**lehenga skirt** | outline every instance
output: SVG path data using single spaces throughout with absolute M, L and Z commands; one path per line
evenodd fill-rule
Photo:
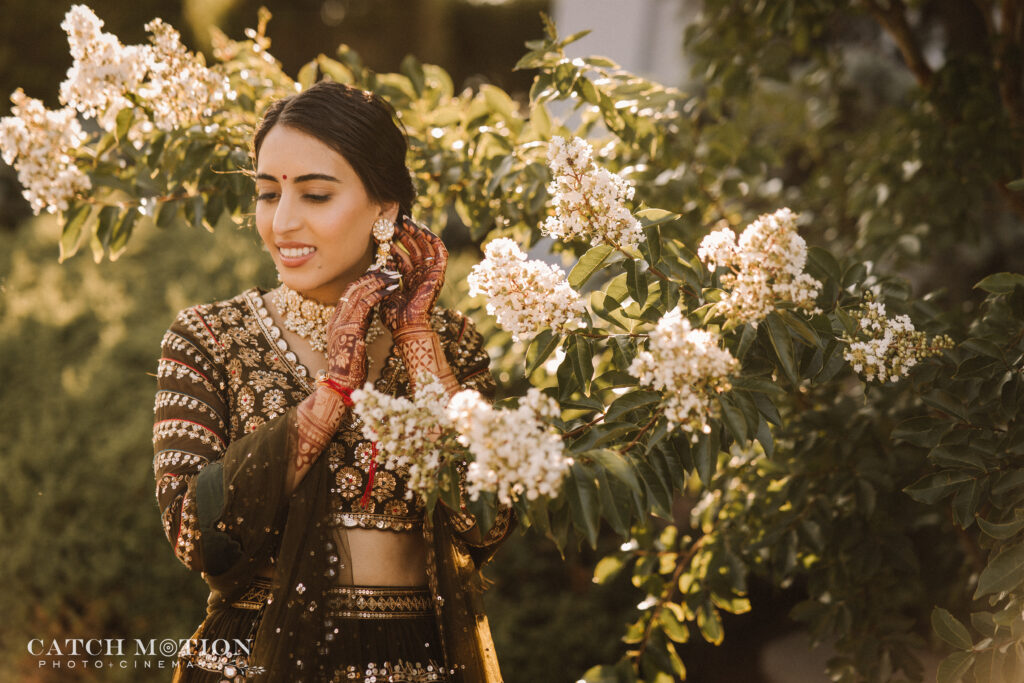
M 451 679 L 444 672 L 444 659 L 429 590 L 424 587 L 339 586 L 328 589 L 324 624 L 330 669 L 334 673 L 329 683 L 346 683 L 364 681 L 403 683 L 445 683 Z M 259 664 L 248 660 L 244 647 L 254 639 L 270 594 L 270 580 L 258 577 L 242 597 L 227 608 L 209 613 L 179 654 L 174 683 L 219 683 L 226 681 L 243 683 Z

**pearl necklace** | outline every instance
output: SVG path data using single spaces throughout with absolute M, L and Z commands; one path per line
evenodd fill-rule
M 335 312 L 335 305 L 322 303 L 307 297 L 283 284 L 271 292 L 271 296 L 286 329 L 309 341 L 311 347 L 316 351 L 326 353 L 328 326 Z M 370 344 L 383 333 L 383 322 L 375 306 L 371 313 L 371 322 L 365 338 L 365 344 Z

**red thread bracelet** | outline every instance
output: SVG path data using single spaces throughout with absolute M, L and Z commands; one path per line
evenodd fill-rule
M 340 384 L 326 375 L 316 380 L 316 384 L 326 386 L 341 396 L 344 404 L 348 407 L 351 407 L 355 404 L 351 398 L 351 394 L 353 390 Z

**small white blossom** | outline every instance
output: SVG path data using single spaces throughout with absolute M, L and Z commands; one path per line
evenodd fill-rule
M 908 374 L 910 369 L 923 359 L 940 354 L 942 349 L 952 348 L 954 344 L 951 338 L 945 335 L 936 336 L 929 342 L 925 333 L 916 330 L 908 315 L 899 315 L 892 318 L 887 318 L 885 305 L 868 297 L 852 314 L 858 324 L 856 339 L 847 339 L 849 346 L 844 352 L 844 359 L 868 382 L 875 380 L 895 382 Z
M 485 247 L 485 259 L 473 267 L 467 279 L 471 297 L 482 293 L 487 299 L 487 312 L 496 317 L 499 326 L 510 332 L 515 340 L 530 340 L 544 328 L 577 328 L 582 326 L 581 314 L 586 310 L 578 294 L 567 282 L 561 269 L 539 260 L 527 260 L 526 255 L 511 238 L 498 238 Z
M 546 422 L 559 415 L 559 404 L 532 387 L 516 409 L 497 410 L 475 390 L 462 390 L 449 399 L 443 386 L 432 375 L 423 375 L 412 398 L 394 397 L 375 390 L 370 383 L 351 394 L 364 437 L 378 442 L 378 461 L 388 470 L 405 469 L 408 473 L 407 496 L 425 495 L 437 485 L 437 473 L 446 462 L 469 463 L 465 468 L 465 490 L 471 499 L 476 500 L 482 491 L 494 492 L 501 504 L 507 505 L 525 495 L 531 501 L 540 495 L 556 496 L 572 460 L 564 456 L 562 439 Z
M 803 271 L 807 257 L 806 243 L 796 230 L 796 216 L 788 207 L 771 214 L 763 215 L 749 225 L 738 238 L 728 226 L 712 232 L 703 239 L 698 250 L 698 256 L 712 272 L 721 266 L 731 270 L 721 276 L 720 283 L 727 293 L 717 306 L 728 321 L 738 324 L 749 323 L 755 325 L 769 314 L 779 302 L 789 302 L 812 313 L 821 313 L 814 303 L 822 284 Z
M 665 393 L 665 413 L 670 429 L 678 424 L 696 439 L 699 433 L 710 432 L 709 418 L 717 416 L 718 403 L 715 399 L 717 395 L 731 388 L 728 377 L 739 365 L 730 352 L 720 346 L 718 334 L 707 330 L 693 329 L 680 308 L 676 307 L 663 316 L 649 335 L 648 349 L 637 354 L 627 371 L 643 384 Z
M 444 387 L 434 376 L 422 376 L 412 399 L 404 397 L 397 397 L 377 391 L 371 383 L 366 383 L 363 388 L 352 392 L 353 408 L 360 421 L 363 435 L 378 444 L 378 462 L 387 470 L 402 469 L 408 471 L 407 497 L 411 498 L 414 493 L 424 493 L 434 486 L 436 474 L 444 459 L 437 438 L 445 429 L 451 429 L 451 422 L 444 411 L 449 398 Z
M 483 491 L 494 492 L 501 504 L 508 505 L 524 496 L 531 501 L 541 495 L 557 496 L 572 460 L 564 455 L 563 442 L 558 433 L 547 426 L 546 421 L 560 414 L 558 403 L 535 388 L 530 388 L 516 409 L 496 410 L 478 392 L 467 390 L 454 394 L 446 412 L 458 434 L 458 440 L 474 456 L 466 471 L 466 489 L 471 499 L 476 500 Z
M 4 161 L 15 168 L 25 197 L 36 215 L 44 208 L 51 213 L 67 210 L 69 200 L 78 193 L 88 191 L 91 187 L 90 179 L 75 163 L 74 154 L 86 138 L 73 109 L 67 107 L 57 110 L 47 110 L 40 100 L 29 97 L 19 88 L 11 96 L 12 116 L 0 119 L 0 148 Z
M 136 92 L 147 71 L 147 53 L 141 46 L 123 46 L 115 35 L 101 31 L 103 23 L 89 7 L 75 4 L 67 12 L 61 26 L 67 34 L 73 63 L 60 87 L 60 98 L 62 103 L 75 109 L 88 118 L 96 118 L 104 130 L 111 131 L 115 128 L 117 115 L 124 109 L 135 106 L 126 94 Z
M 150 34 L 150 45 L 122 45 L 116 36 L 101 31 L 103 23 L 88 6 L 74 5 L 67 13 L 61 26 L 67 32 L 73 64 L 61 86 L 61 101 L 89 117 L 95 117 L 104 130 L 114 131 L 118 114 L 124 109 L 134 107 L 132 97 L 143 100 L 138 114 L 151 113 L 152 119 L 138 122 L 129 133 L 129 138 L 138 143 L 154 126 L 162 130 L 171 130 L 189 125 L 208 115 L 227 95 L 229 89 L 226 77 L 207 69 L 200 55 L 189 52 L 175 29 L 158 18 L 144 26 Z
M 548 162 L 553 178 L 548 187 L 556 214 L 548 217 L 541 227 L 542 232 L 562 240 L 589 239 L 592 245 L 606 243 L 620 247 L 635 247 L 646 238 L 640 224 L 623 203 L 633 198 L 636 189 L 627 181 L 593 162 L 593 150 L 585 140 L 578 138 L 568 141 L 556 135 L 551 141 L 548 150 Z
M 180 33 L 157 17 L 144 26 L 151 35 L 152 44 L 149 48 L 149 74 L 139 93 L 152 109 L 154 125 L 161 130 L 170 130 L 188 125 L 211 113 L 226 97 L 230 88 L 226 78 L 206 67 L 201 55 L 192 53 L 181 43 Z

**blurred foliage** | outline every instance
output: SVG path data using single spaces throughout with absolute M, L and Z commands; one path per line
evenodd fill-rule
M 684 643 L 727 639 L 724 615 L 746 613 L 754 580 L 803 592 L 791 616 L 838 651 L 829 669 L 834 681 L 920 680 L 919 654 L 940 639 L 956 648 L 940 667 L 940 680 L 1014 681 L 1024 669 L 1024 521 L 1018 513 L 1024 494 L 1024 279 L 1019 262 L 1021 129 L 1011 75 L 1019 77 L 1020 37 L 981 15 L 985 46 L 946 2 L 862 3 L 709 0 L 687 39 L 703 79 L 691 95 L 624 72 L 604 57 L 569 60 L 552 25 L 518 65 L 535 73 L 527 108 L 495 85 L 457 92 L 446 70 L 408 57 L 394 74 L 370 71 L 351 48 L 315 58 L 289 77 L 279 63 L 262 60 L 265 37 L 219 42 L 221 65 L 240 94 L 237 107 L 214 115 L 218 126 L 153 134 L 139 150 L 108 139 L 89 173 L 113 179 L 62 217 L 65 257 L 80 244 L 118 261 L 96 269 L 79 259 L 41 266 L 40 250 L 56 236 L 22 230 L 5 263 L 4 322 L 5 386 L 32 386 L 47 365 L 69 405 L 41 414 L 26 402 L 4 402 L 12 469 L 10 518 L 68 519 L 74 510 L 138 511 L 150 493 L 140 472 L 137 504 L 121 507 L 84 471 L 64 485 L 61 464 L 34 465 L 36 453 L 51 452 L 75 473 L 84 443 L 132 471 L 145 444 L 119 432 L 146 433 L 138 408 L 147 391 L 125 394 L 123 363 L 153 363 L 126 325 L 135 314 L 153 346 L 176 305 L 233 294 L 258 276 L 255 254 L 224 268 L 229 252 L 181 250 L 183 225 L 218 229 L 186 233 L 195 240 L 238 238 L 226 218 L 245 223 L 252 191 L 241 172 L 255 114 L 264 102 L 325 76 L 375 90 L 393 102 L 409 134 L 419 197 L 416 215 L 468 251 L 453 258 L 446 303 L 477 314 L 483 302 L 466 300 L 464 278 L 481 240 L 502 234 L 535 245 L 547 207 L 546 142 L 554 135 L 581 135 L 597 143 L 599 162 L 635 182 L 647 239 L 638 251 L 556 243 L 574 287 L 589 294 L 594 317 L 587 329 L 518 345 L 478 314 L 506 392 L 515 396 L 528 380 L 558 397 L 574 467 L 563 497 L 517 504 L 531 546 L 547 537 L 570 558 L 562 575 L 529 546 L 512 544 L 509 562 L 531 578 L 491 596 L 499 652 L 508 654 L 506 677 L 563 670 L 561 655 L 517 643 L 517 631 L 535 629 L 550 642 L 577 642 L 567 629 L 573 621 L 609 624 L 602 610 L 539 598 L 543 585 L 607 597 L 624 629 L 622 646 L 597 643 L 566 665 L 580 668 L 586 681 L 670 681 L 685 676 Z M 640 388 L 625 371 L 655 321 L 678 304 L 695 324 L 720 328 L 713 309 L 718 281 L 692 256 L 698 238 L 721 219 L 736 227 L 783 203 L 797 208 L 813 243 L 808 271 L 823 283 L 819 316 L 778 309 L 763 324 L 723 330 L 724 343 L 743 364 L 710 432 L 696 441 L 666 428 L 660 394 Z M 949 333 L 960 343 L 941 358 L 918 365 L 904 382 L 863 385 L 843 363 L 841 338 L 855 331 L 850 313 L 869 293 L 932 334 Z M 129 563 L 64 577 L 35 570 L 53 550 L 32 548 L 6 559 L 5 571 L 27 595 L 59 594 L 28 623 L 57 631 L 62 609 L 90 615 L 82 595 L 117 595 Z M 94 520 L 82 515 L 80 536 L 58 537 L 69 552 L 92 557 L 98 547 L 147 547 L 159 538 L 154 520 L 122 519 L 115 541 L 90 540 Z M 123 634 L 125 614 L 143 616 L 125 606 L 66 629 Z M 155 231 L 145 217 L 136 236 L 121 228 L 143 198 L 157 202 Z M 952 290 L 917 297 L 896 268 Z M 91 427 L 83 415 L 105 422 L 124 401 L 117 437 Z M 560 100 L 576 108 L 566 122 L 553 117 L 547 105 Z M 65 497 L 40 495 L 40 481 L 66 487 Z M 917 58 L 937 40 L 942 66 Z M 72 426 L 82 437 L 40 447 Z M 591 566 L 598 588 L 589 587 L 578 568 Z M 140 559 L 141 587 L 156 571 Z M 54 311 L 79 311 L 80 318 L 46 318 Z M 177 615 L 174 609 L 153 602 L 154 615 Z M 29 607 L 11 598 L 16 615 Z

